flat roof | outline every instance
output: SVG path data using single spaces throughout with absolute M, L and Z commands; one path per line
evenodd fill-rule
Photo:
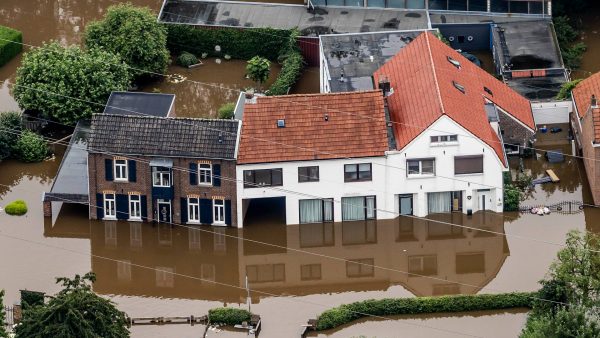
M 165 0 L 158 19 L 162 23 L 219 26 L 228 26 L 248 28 L 269 28 L 289 29 L 296 28 L 300 30 L 302 36 L 317 36 L 322 34 L 370 32 L 375 31 L 417 29 L 428 29 L 428 12 L 424 10 L 398 10 L 352 7 L 334 7 L 318 8 L 311 14 L 304 5 L 299 5 L 230 1 L 174 0 Z
M 321 35 L 320 40 L 323 55 L 327 64 L 330 77 L 329 83 L 332 92 L 342 92 L 374 89 L 372 78 L 373 73 L 400 51 L 404 47 L 425 30 L 415 30 L 413 31 L 398 31 L 369 33 Z
M 441 11 L 429 10 L 429 16 L 432 24 L 475 24 L 479 23 L 483 24 L 498 23 L 521 22 L 523 21 L 540 20 L 547 18 L 546 20 L 551 20 L 551 16 L 520 14 L 496 13 L 486 13 L 476 12 L 478 13 Z
M 145 116 L 149 115 L 157 117 L 167 117 L 172 108 L 175 98 L 174 94 L 151 93 L 139 92 L 112 92 L 105 107 L 104 114 L 129 115 L 141 115 Z
M 566 76 L 563 72 L 562 74 L 549 74 L 543 77 L 530 77 L 506 79 L 507 85 L 531 101 L 544 101 L 553 100 L 559 92 L 561 87 L 567 80 Z

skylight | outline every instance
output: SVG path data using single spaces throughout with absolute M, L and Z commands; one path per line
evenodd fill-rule
M 456 60 L 449 56 L 448 55 L 447 60 L 458 69 L 462 68 L 461 67 L 461 66 L 460 62 Z
M 452 83 L 456 89 L 457 89 L 463 93 L 463 94 L 466 93 L 466 90 L 464 86 L 460 84 L 455 81 L 452 81 Z
M 487 87 L 484 86 L 484 91 L 490 95 L 493 96 L 493 92 Z

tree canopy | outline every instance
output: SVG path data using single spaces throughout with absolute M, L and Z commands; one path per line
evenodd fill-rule
M 25 54 L 23 58 L 22 65 L 17 71 L 16 82 L 14 88 L 14 96 L 22 109 L 39 112 L 62 123 L 73 125 L 81 119 L 88 118 L 95 112 L 102 112 L 102 108 L 112 91 L 125 90 L 129 87 L 131 76 L 126 66 L 118 56 L 111 53 L 95 49 L 84 51 L 77 46 L 63 47 L 56 42 L 50 42 L 41 48 L 35 49 Z
M 145 72 L 164 74 L 169 63 L 170 55 L 167 46 L 167 29 L 156 21 L 156 17 L 148 7 L 136 7 L 130 4 L 120 4 L 109 7 L 103 20 L 93 22 L 87 25 L 84 38 L 86 48 L 99 48 L 119 55 L 132 69 L 132 73 L 136 79 L 152 76 Z
M 265 81 L 269 78 L 270 72 L 270 63 L 268 59 L 258 56 L 256 56 L 248 60 L 246 70 L 249 78 L 256 82 L 260 88 Z
M 13 150 L 13 148 L 19 138 L 22 129 L 22 125 L 21 114 L 17 112 L 0 112 L 0 160 L 2 160 L 11 157 Z
M 117 338 L 130 337 L 124 314 L 116 309 L 112 302 L 97 295 L 91 290 L 91 285 L 95 280 L 95 276 L 92 272 L 82 276 L 76 275 L 73 279 L 65 278 L 57 278 L 57 282 L 63 286 L 62 290 L 45 304 L 31 307 L 23 312 L 23 318 L 21 322 L 16 328 L 16 338 L 52 338 L 56 337 L 71 338 Z

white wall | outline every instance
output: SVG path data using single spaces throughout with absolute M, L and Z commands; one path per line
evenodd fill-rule
M 241 228 L 243 221 L 243 200 L 253 198 L 286 197 L 286 220 L 288 224 L 299 224 L 299 199 L 334 198 L 334 221 L 341 221 L 341 197 L 376 195 L 377 219 L 389 219 L 398 217 L 398 194 L 413 194 L 413 211 L 416 216 L 427 216 L 427 192 L 463 191 L 463 213 L 470 209 L 474 212 L 479 210 L 478 199 L 482 194 L 486 195 L 486 209 L 502 213 L 502 190 L 504 166 L 490 146 L 478 139 L 452 120 L 443 116 L 401 151 L 389 152 L 386 156 L 366 158 L 304 161 L 241 165 L 237 165 L 236 174 L 239 179 L 237 184 L 238 208 L 238 224 Z M 284 185 L 280 187 L 244 188 L 242 181 L 244 170 L 264 169 L 282 168 Z M 454 175 L 454 155 L 484 155 L 484 174 Z M 436 157 L 436 177 L 406 177 L 406 159 Z M 344 182 L 344 164 L 372 163 L 372 181 L 364 182 Z M 320 182 L 298 183 L 298 166 L 319 165 Z M 430 136 L 443 135 L 439 130 L 458 135 L 458 143 L 441 146 L 430 146 Z M 480 189 L 490 189 L 489 192 L 476 192 Z
M 561 123 L 569 123 L 569 113 L 573 111 L 573 105 L 572 101 L 551 101 L 553 102 L 533 103 L 531 104 L 534 118 L 536 125 L 543 125 Z

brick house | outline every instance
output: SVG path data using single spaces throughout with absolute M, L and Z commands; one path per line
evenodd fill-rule
M 171 222 L 185 224 L 199 224 L 236 226 L 236 196 L 235 163 L 239 126 L 239 121 L 180 118 L 170 118 L 105 114 L 95 114 L 92 118 L 88 152 L 90 219 Z
M 600 159 L 600 107 L 597 100 L 600 94 L 600 73 L 596 73 L 585 80 L 579 83 L 572 93 L 574 111 L 571 116 L 571 122 L 574 133 L 575 139 L 579 147 L 584 158 L 584 163 L 593 198 L 594 204 L 600 204 L 600 168 L 597 164 L 598 159 Z

